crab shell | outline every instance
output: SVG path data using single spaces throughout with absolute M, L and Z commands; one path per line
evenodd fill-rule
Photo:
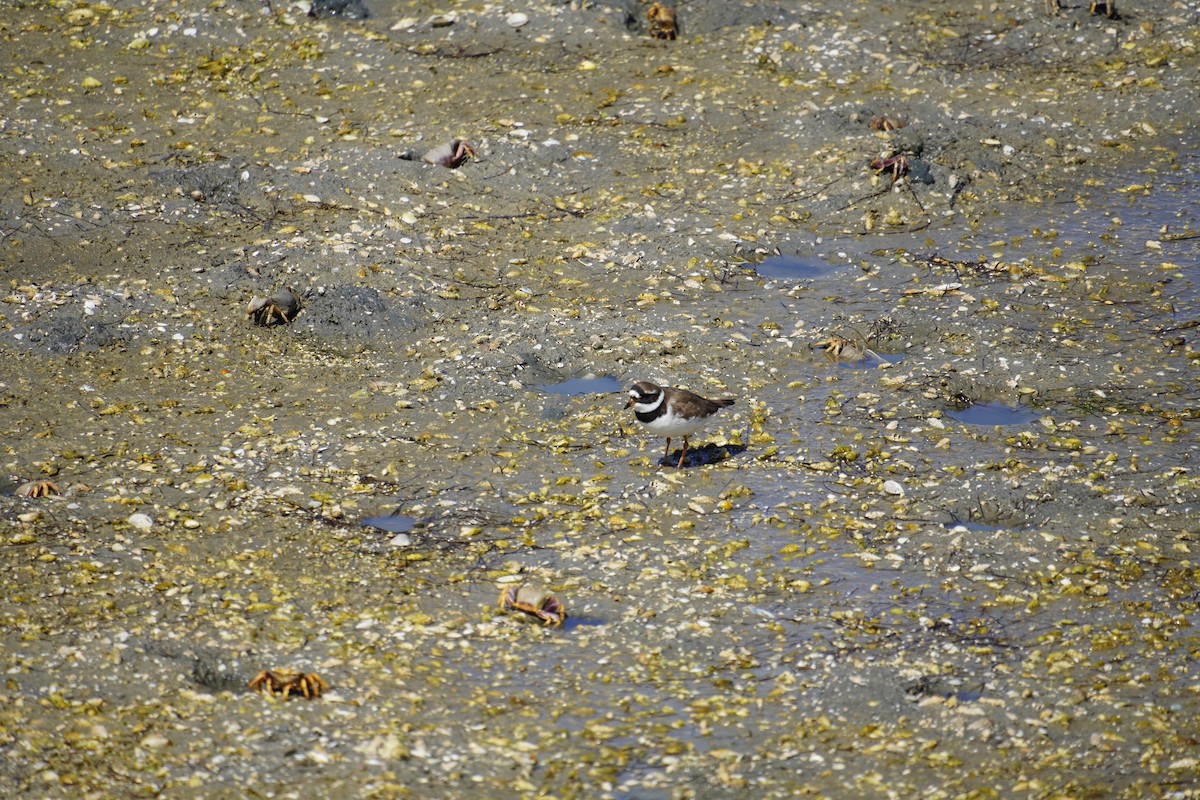
M 549 626 L 557 627 L 562 625 L 567 615 L 563 603 L 545 590 L 523 585 L 519 587 L 509 587 L 502 590 L 499 601 L 499 607 L 503 610 L 516 610 L 540 618 Z
M 247 308 L 247 315 L 256 325 L 265 326 L 290 322 L 299 312 L 303 305 L 299 294 L 291 286 L 285 286 L 269 297 L 256 297 L 251 300 Z

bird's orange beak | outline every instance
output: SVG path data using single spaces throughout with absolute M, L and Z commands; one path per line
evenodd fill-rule
M 634 404 L 634 401 L 631 397 L 628 402 L 625 404 L 624 408 L 627 409 L 631 408 Z

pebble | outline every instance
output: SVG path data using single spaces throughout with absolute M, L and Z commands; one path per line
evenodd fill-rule
M 127 520 L 128 524 L 137 529 L 143 531 L 149 531 L 153 526 L 153 519 L 144 513 L 134 513 Z

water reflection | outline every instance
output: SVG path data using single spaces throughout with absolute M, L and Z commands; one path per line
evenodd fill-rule
M 837 265 L 831 264 L 818 258 L 806 258 L 798 256 L 774 255 L 753 266 L 755 270 L 762 278 L 774 280 L 793 281 L 825 277 L 845 268 L 847 264 Z
M 974 404 L 962 410 L 948 411 L 947 415 L 956 420 L 968 425 L 991 426 L 1005 426 L 1026 424 L 1037 419 L 1039 415 L 1037 411 L 1025 406 L 1010 406 L 995 402 Z
M 401 533 L 410 531 L 413 529 L 415 522 L 414 518 L 400 514 L 394 514 L 390 515 L 369 517 L 362 520 L 363 525 L 392 533 Z
M 538 388 L 545 393 L 570 396 L 589 394 L 610 394 L 620 391 L 621 385 L 616 378 L 608 376 L 569 379 L 553 384 L 540 385 Z

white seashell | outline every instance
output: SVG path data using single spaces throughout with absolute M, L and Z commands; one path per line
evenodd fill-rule
M 905 491 L 902 485 L 898 482 L 894 480 L 886 480 L 883 485 L 883 491 L 887 494 L 895 496 L 904 496 Z
M 505 20 L 506 24 L 514 28 L 521 28 L 529 22 L 529 18 L 528 15 L 520 12 L 516 12 L 508 15 Z

